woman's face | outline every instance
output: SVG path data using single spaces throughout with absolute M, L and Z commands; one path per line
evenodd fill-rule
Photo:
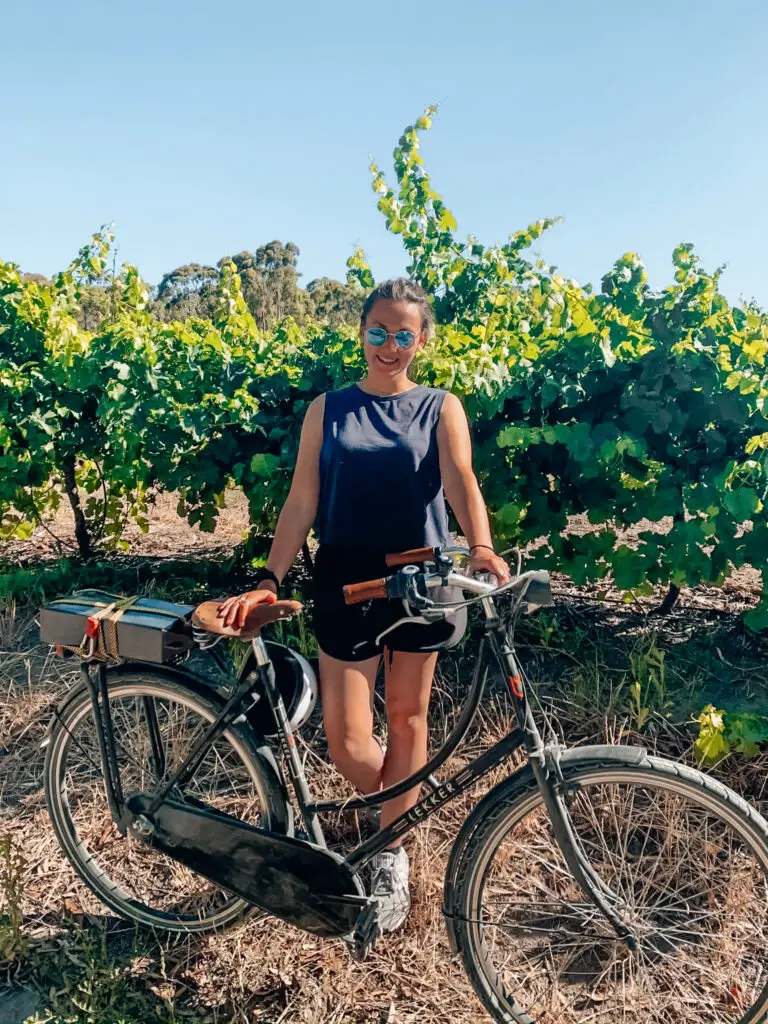
M 422 327 L 420 306 L 411 302 L 388 299 L 379 299 L 373 305 L 365 323 L 361 326 L 360 334 L 369 371 L 377 376 L 394 378 L 406 372 L 417 352 L 425 343 L 425 333 Z M 386 331 L 389 336 L 381 346 L 377 347 L 366 341 L 366 332 L 372 328 L 380 328 Z M 392 336 L 401 330 L 413 333 L 415 339 L 412 345 L 405 349 L 399 347 Z

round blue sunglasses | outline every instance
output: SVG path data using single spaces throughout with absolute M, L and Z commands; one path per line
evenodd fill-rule
M 393 338 L 398 348 L 403 349 L 408 349 L 413 345 L 417 337 L 413 332 L 406 330 L 402 330 L 394 333 L 388 332 L 383 328 L 379 327 L 375 327 L 366 330 L 365 334 L 365 338 L 368 343 L 375 347 L 382 347 L 390 336 Z

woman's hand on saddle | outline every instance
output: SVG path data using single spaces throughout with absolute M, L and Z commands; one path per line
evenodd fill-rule
M 259 584 L 258 588 L 240 595 L 228 598 L 217 607 L 217 618 L 221 619 L 224 626 L 240 629 L 245 627 L 247 618 L 251 610 L 258 605 L 266 603 L 271 604 L 277 600 L 277 589 L 272 581 L 266 580 Z
M 489 546 L 477 545 L 472 547 L 467 569 L 468 576 L 478 573 L 490 573 L 498 579 L 500 585 L 509 581 L 510 577 L 509 567 L 502 557 L 494 552 Z

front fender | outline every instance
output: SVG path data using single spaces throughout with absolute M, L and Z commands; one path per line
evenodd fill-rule
M 446 921 L 450 946 L 453 952 L 458 952 L 455 934 L 455 891 L 459 865 L 469 842 L 480 823 L 496 804 L 502 801 L 511 803 L 524 791 L 536 783 L 531 766 L 528 762 L 518 771 L 492 788 L 477 805 L 466 820 L 453 845 L 446 870 L 444 885 L 444 900 L 443 911 Z M 647 757 L 646 748 L 621 745 L 596 744 L 565 749 L 559 753 L 560 766 L 591 762 L 598 763 L 608 761 L 636 764 L 642 763 Z
M 617 761 L 636 764 L 642 763 L 647 758 L 647 750 L 642 747 L 623 745 L 597 744 L 576 747 L 567 749 L 561 752 L 560 759 L 561 763 L 566 763 L 580 761 Z

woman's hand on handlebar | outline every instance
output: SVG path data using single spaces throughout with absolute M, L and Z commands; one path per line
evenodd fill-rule
M 468 576 L 478 573 L 490 573 L 498 579 L 500 586 L 506 583 L 511 579 L 509 567 L 502 557 L 497 554 L 489 547 L 477 546 L 472 550 L 467 567 Z
M 217 616 L 224 626 L 241 629 L 245 626 L 248 615 L 252 609 L 258 605 L 266 603 L 273 604 L 277 599 L 277 589 L 271 580 L 264 580 L 257 589 L 246 592 L 238 596 L 229 597 L 217 607 Z

